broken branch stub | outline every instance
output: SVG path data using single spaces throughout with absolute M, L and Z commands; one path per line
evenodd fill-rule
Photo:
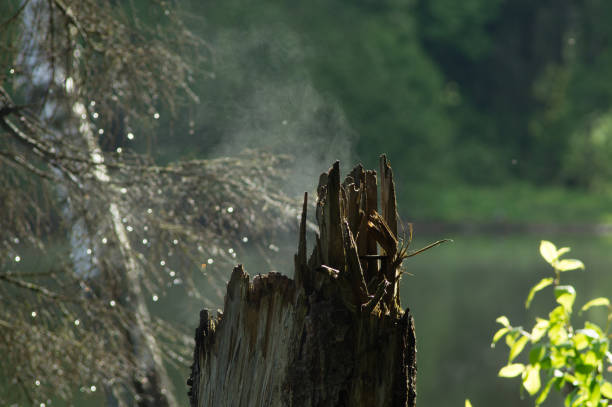
M 402 256 L 398 246 L 395 190 L 390 166 L 384 155 L 381 159 L 381 216 L 377 211 L 376 173 L 357 166 L 341 184 L 339 162 L 320 177 L 316 210 L 319 231 L 311 257 L 306 259 L 306 222 L 307 200 L 305 195 L 300 228 L 294 280 L 276 273 L 255 276 L 252 280 L 241 266 L 236 267 L 228 284 L 223 313 L 213 316 L 203 310 L 196 333 L 196 344 L 191 375 L 188 381 L 191 406 L 291 406 L 295 407 L 378 406 L 416 406 L 416 348 L 413 319 L 409 311 L 401 309 L 398 288 Z

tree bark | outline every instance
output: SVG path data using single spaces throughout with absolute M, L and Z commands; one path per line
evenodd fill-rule
M 241 265 L 235 267 L 228 284 L 223 311 L 213 317 L 206 309 L 200 313 L 200 326 L 196 329 L 194 361 L 188 383 L 191 406 L 195 407 L 212 406 L 291 406 L 296 407 L 357 406 L 416 406 L 416 345 L 413 320 L 409 310 L 401 310 L 398 290 L 401 264 L 406 252 L 398 247 L 395 190 L 391 169 L 384 155 L 381 159 L 381 216 L 377 211 L 376 173 L 357 166 L 340 184 L 339 162 L 320 176 L 316 212 L 319 229 L 314 249 L 308 261 L 306 255 L 306 222 L 307 198 L 305 194 L 295 266 L 294 280 L 276 273 L 255 276 L 252 281 Z

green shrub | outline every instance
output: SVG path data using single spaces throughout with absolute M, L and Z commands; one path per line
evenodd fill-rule
M 521 377 L 522 386 L 531 396 L 535 396 L 535 406 L 545 402 L 552 388 L 565 394 L 565 407 L 595 407 L 608 406 L 612 396 L 612 385 L 604 376 L 605 371 L 611 371 L 612 355 L 609 350 L 612 309 L 609 299 L 604 297 L 595 298 L 582 306 L 580 313 L 594 307 L 608 307 L 607 321 L 604 328 L 589 320 L 585 321 L 583 329 L 575 329 L 572 325 L 571 320 L 576 293 L 573 286 L 559 284 L 563 272 L 584 269 L 583 262 L 573 259 L 560 259 L 570 249 L 566 247 L 557 249 L 553 243 L 543 240 L 540 245 L 540 254 L 553 267 L 554 276 L 543 279 L 531 288 L 525 304 L 528 309 L 535 294 L 551 285 L 557 305 L 548 313 L 548 318 L 536 318 L 536 323 L 529 331 L 520 326 L 513 326 L 505 315 L 496 319 L 503 326 L 494 334 L 492 346 L 503 338 L 509 348 L 509 355 L 507 364 L 499 370 L 499 376 L 508 378 Z M 528 349 L 528 363 L 518 363 L 514 360 L 526 349 Z

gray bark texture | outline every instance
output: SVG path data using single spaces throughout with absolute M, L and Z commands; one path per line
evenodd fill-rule
M 399 297 L 400 266 L 406 252 L 398 243 L 395 189 L 390 165 L 382 155 L 380 174 L 380 199 L 378 203 L 376 171 L 366 171 L 359 165 L 340 183 L 339 162 L 320 176 L 316 212 L 319 229 L 313 253 L 306 259 L 306 222 L 307 198 L 305 194 L 295 266 L 294 280 L 275 272 L 250 278 L 240 265 L 235 268 L 228 284 L 223 312 L 213 316 L 206 309 L 200 313 L 200 325 L 196 330 L 194 358 L 191 375 L 188 381 L 191 407 L 257 406 L 328 407 L 416 406 L 416 345 L 413 319 L 408 309 L 402 310 Z

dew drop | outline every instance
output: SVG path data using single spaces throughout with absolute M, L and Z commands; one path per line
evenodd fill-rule
M 31 313 L 31 317 L 34 318 L 38 315 L 37 314 L 36 311 L 32 311 Z
M 45 403 L 41 403 L 40 402 L 39 407 L 46 407 L 46 404 Z
M 173 284 L 175 285 L 179 285 L 182 284 L 182 280 L 179 278 L 177 278 L 173 280 Z
M 120 189 L 120 191 L 122 194 L 126 194 L 127 192 L 127 188 L 123 187 Z
M 98 130 L 98 134 L 101 135 L 105 134 L 104 133 L 104 128 L 103 130 L 102 128 Z
M 93 384 L 90 388 L 91 391 L 94 392 L 97 390 L 96 386 L 94 385 Z
M 116 302 L 115 300 L 111 300 L 109 303 L 109 304 L 111 307 L 115 307 L 116 306 Z
M 249 242 L 248 241 L 248 236 L 247 238 L 246 236 L 242 238 L 242 241 L 245 243 Z
M 68 77 L 65 81 L 65 88 L 68 93 L 72 93 L 72 92 L 74 89 L 74 80 L 72 77 Z
M 173 242 L 174 245 L 177 245 L 178 244 L 178 240 L 176 239 L 174 239 Z
M 21 261 L 21 257 L 17 255 L 18 256 L 15 256 L 14 260 L 15 262 L 19 262 Z
M 41 382 L 39 380 L 35 380 L 35 384 L 36 386 L 40 386 Z
M 15 69 L 13 68 L 12 67 L 9 71 L 9 72 L 11 75 L 15 73 Z
M 142 244 L 145 245 L 149 242 L 148 241 L 145 237 L 145 239 L 142 239 Z
M 102 242 L 103 244 L 107 244 L 108 240 L 105 236 L 103 239 L 102 237 Z
M 148 231 L 149 229 L 149 227 L 145 225 L 143 228 L 144 231 Z
M 210 264 L 208 265 L 213 264 L 214 260 L 211 258 L 210 257 L 207 261 L 207 263 Z
M 75 327 L 76 326 L 79 326 L 80 324 L 80 320 L 78 319 L 77 318 L 74 322 Z
M 153 295 L 152 298 L 153 301 L 156 302 L 158 301 L 159 297 L 157 295 Z
M 160 266 L 165 266 L 166 262 L 163 260 L 160 261 Z
M 269 249 L 275 252 L 278 252 L 279 251 L 279 247 L 273 244 L 268 245 Z
M 87 249 L 86 253 L 89 255 L 93 254 L 92 253 L 92 250 L 91 249 Z
M 13 240 L 15 244 L 19 244 L 20 241 L 18 237 L 15 237 Z
M 155 114 L 154 112 L 153 118 L 157 120 L 160 118 L 160 114 L 156 112 Z
M 132 232 L 133 231 L 133 227 L 129 225 L 126 227 L 126 229 L 128 232 Z
M 97 104 L 96 103 L 93 99 L 91 102 L 90 100 L 90 106 L 93 107 Z
M 152 214 L 153 212 L 154 211 L 150 208 L 148 208 L 147 211 L 148 214 Z
M 174 277 L 176 275 L 175 271 L 170 271 L 169 273 L 170 277 Z
M 227 210 L 228 213 L 232 213 L 234 212 L 234 208 L 232 207 L 228 207 Z
M 99 118 L 99 113 L 95 112 L 92 114 L 93 119 L 94 118 L 95 119 Z
M 122 148 L 120 147 L 119 146 L 116 150 L 117 153 L 122 153 Z

